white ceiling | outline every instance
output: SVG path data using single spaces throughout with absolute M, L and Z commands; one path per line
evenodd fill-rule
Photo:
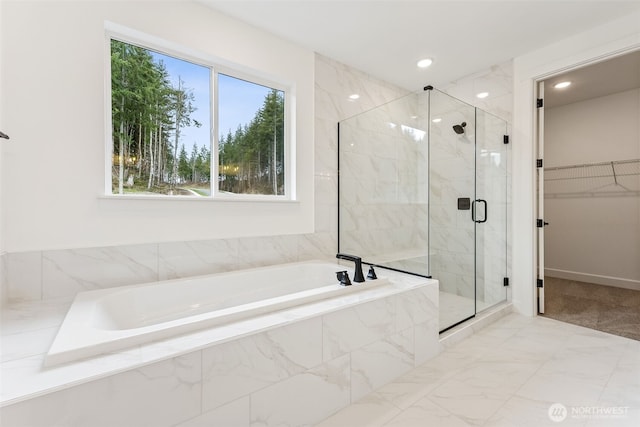
M 613 1 L 581 0 L 566 1 L 554 0 L 518 0 L 502 1 L 470 0 L 466 1 L 390 0 L 380 1 L 360 0 L 197 0 L 223 13 L 273 33 L 307 48 L 410 90 L 419 90 L 428 83 L 438 87 L 464 76 L 477 72 L 572 35 L 633 12 L 640 9 L 640 0 Z M 415 66 L 417 60 L 426 57 L 434 58 L 434 64 L 424 71 Z
M 572 103 L 625 91 L 640 87 L 640 50 L 602 61 L 558 75 L 545 80 L 545 107 L 549 108 Z M 554 89 L 553 85 L 563 81 L 571 81 L 571 85 L 564 89 Z

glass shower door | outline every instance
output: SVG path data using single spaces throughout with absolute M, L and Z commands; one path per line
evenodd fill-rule
M 476 203 L 478 207 L 476 220 L 476 310 L 481 311 L 506 300 L 507 295 L 505 284 L 507 272 L 507 153 L 509 145 L 505 143 L 504 136 L 508 134 L 505 121 L 484 111 L 476 109 Z
M 430 122 L 429 127 L 429 236 L 430 274 L 440 282 L 440 331 L 445 330 L 474 316 L 476 312 L 475 299 L 475 224 L 472 215 L 472 208 L 476 199 L 475 186 L 475 111 L 474 107 L 436 90 L 430 90 L 429 95 Z
M 361 256 L 365 263 L 438 279 L 440 286 L 440 330 L 444 331 L 475 316 L 478 312 L 504 301 L 507 295 L 503 282 L 507 274 L 507 156 L 509 146 L 503 143 L 508 128 L 505 121 L 437 90 L 433 89 L 408 95 L 340 122 L 338 146 L 338 200 L 339 224 L 338 251 Z

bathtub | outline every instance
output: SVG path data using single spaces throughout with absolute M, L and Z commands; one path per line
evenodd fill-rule
M 353 269 L 333 262 L 309 261 L 223 273 L 82 292 L 77 294 L 45 359 L 45 367 L 106 353 L 113 352 L 186 333 L 239 321 L 252 317 L 317 301 L 341 296 L 390 283 L 385 277 L 346 287 L 339 284 L 336 277 L 336 271 L 348 270 L 353 279 Z

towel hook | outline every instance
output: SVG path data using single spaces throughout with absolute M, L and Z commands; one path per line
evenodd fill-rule
M 1 131 L 0 132 L 0 138 L 3 138 L 8 140 L 9 139 L 10 139 L 8 135 Z

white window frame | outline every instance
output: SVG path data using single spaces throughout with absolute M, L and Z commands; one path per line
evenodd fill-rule
M 215 201 L 281 201 L 285 202 L 296 201 L 295 134 L 295 85 L 262 72 L 190 49 L 181 45 L 109 22 L 105 22 L 105 166 L 105 184 L 104 197 L 131 200 L 139 199 L 146 200 L 155 199 L 164 200 Z M 210 107 L 211 117 L 210 142 L 211 146 L 210 185 L 211 195 L 202 197 L 173 195 L 156 195 L 116 194 L 112 192 L 111 173 L 113 154 L 111 72 L 111 40 L 116 40 L 209 68 L 211 72 L 211 86 Z M 218 177 L 219 161 L 218 96 L 218 74 L 225 75 L 281 91 L 284 95 L 284 195 L 235 194 L 219 191 L 219 182 Z

